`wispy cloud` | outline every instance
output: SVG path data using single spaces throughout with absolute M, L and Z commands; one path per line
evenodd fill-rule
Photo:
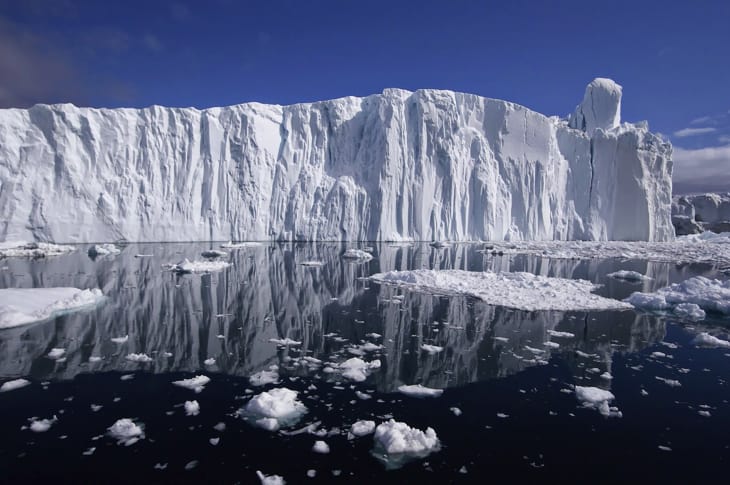
M 703 116 L 694 119 L 690 121 L 691 126 L 692 125 L 701 124 L 705 124 L 709 122 L 714 118 L 710 116 Z
M 674 136 L 680 138 L 694 136 L 711 133 L 712 133 L 718 130 L 713 127 L 691 128 L 688 127 L 674 132 Z
M 674 148 L 674 173 L 673 178 L 674 192 L 679 194 L 683 193 L 715 191 L 730 191 L 730 144 L 720 146 L 692 149 Z

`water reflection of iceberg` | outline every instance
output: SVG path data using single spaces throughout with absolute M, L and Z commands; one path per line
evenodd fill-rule
M 605 291 L 622 297 L 633 288 L 606 280 L 604 275 L 618 268 L 615 261 L 552 260 L 522 256 L 493 256 L 477 252 L 477 245 L 460 245 L 438 250 L 424 244 L 397 247 L 386 243 L 375 245 L 374 260 L 364 264 L 349 264 L 341 257 L 346 248 L 337 244 L 278 244 L 247 247 L 230 252 L 231 267 L 216 274 L 178 276 L 162 271 L 161 265 L 198 255 L 202 244 L 130 245 L 115 259 L 89 260 L 81 251 L 62 257 L 42 261 L 10 260 L 0 275 L 1 287 L 45 287 L 54 286 L 99 287 L 109 299 L 105 305 L 90 313 L 63 316 L 49 322 L 0 332 L 0 376 L 30 376 L 36 379 L 69 379 L 80 373 L 143 370 L 154 373 L 203 371 L 246 376 L 274 364 L 290 367 L 288 357 L 308 356 L 325 361 L 336 352 L 368 339 L 367 333 L 381 333 L 379 357 L 383 365 L 371 378 L 379 390 L 392 391 L 402 384 L 420 383 L 429 387 L 441 388 L 510 375 L 550 359 L 559 352 L 581 372 L 585 364 L 574 350 L 596 355 L 596 366 L 610 371 L 610 358 L 614 351 L 636 351 L 664 336 L 664 324 L 657 319 L 628 312 L 571 313 L 559 312 L 524 312 L 489 306 L 468 298 L 448 298 L 405 292 L 372 284 L 364 278 L 373 272 L 417 268 L 517 270 L 562 277 L 578 277 L 607 284 Z M 655 279 L 642 283 L 643 292 L 665 285 L 670 277 L 669 265 L 632 261 L 619 267 L 647 273 Z M 269 340 L 287 338 L 302 341 L 301 350 L 280 348 Z M 55 362 L 45 357 L 51 348 L 66 348 L 66 362 Z M 141 352 L 153 357 L 150 363 L 130 362 L 126 355 Z M 572 339 L 550 337 L 548 329 L 576 334 Z M 432 355 L 420 349 L 425 342 L 445 348 Z M 323 261 L 322 267 L 304 267 L 297 262 L 311 260 Z M 126 343 L 115 344 L 111 338 L 130 335 Z M 549 339 L 559 344 L 558 349 L 543 345 Z M 213 356 L 215 364 L 207 367 L 203 362 Z M 89 362 L 90 357 L 103 357 L 99 362 Z M 153 257 L 134 258 L 139 252 Z M 335 332 L 339 339 L 325 337 Z

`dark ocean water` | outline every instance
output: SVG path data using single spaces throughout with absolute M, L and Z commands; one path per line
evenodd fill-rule
M 374 284 L 365 277 L 379 271 L 425 268 L 516 271 L 589 280 L 604 285 L 596 292 L 620 300 L 634 291 L 651 291 L 695 275 L 722 277 L 708 265 L 679 265 L 630 260 L 552 260 L 531 256 L 494 256 L 478 252 L 480 245 L 459 245 L 438 250 L 425 244 L 400 246 L 373 244 L 375 259 L 364 264 L 343 260 L 344 244 L 275 244 L 231 250 L 230 268 L 211 274 L 174 275 L 160 266 L 199 256 L 206 244 L 129 244 L 119 256 L 90 259 L 83 250 L 53 259 L 0 261 L 0 288 L 70 286 L 101 289 L 107 298 L 95 308 L 27 326 L 0 331 L 0 381 L 24 377 L 33 384 L 0 396 L 0 468 L 3 482 L 108 483 L 257 483 L 256 470 L 285 477 L 286 483 L 343 481 L 432 483 L 506 481 L 725 483 L 730 457 L 730 349 L 696 347 L 691 341 L 699 331 L 730 327 L 730 321 L 712 315 L 702 322 L 682 322 L 671 317 L 626 311 L 580 312 L 526 312 L 487 305 L 471 298 L 435 296 Z M 389 470 L 373 454 L 373 435 L 353 439 L 347 433 L 352 422 L 366 418 L 380 423 L 392 417 L 419 429 L 434 428 L 441 442 L 440 451 Z M 252 395 L 277 386 L 296 390 L 309 412 L 287 432 L 316 422 L 326 437 L 303 433 L 292 435 L 255 428 L 236 414 Z M 364 354 L 363 360 L 379 359 L 382 365 L 362 383 L 301 365 L 303 356 L 340 361 L 353 356 L 348 348 L 368 340 L 384 347 Z M 623 417 L 606 417 L 581 405 L 571 390 L 574 385 L 609 389 Z M 124 447 L 105 433 L 121 417 L 144 424 L 145 439 Z M 446 389 L 441 398 L 417 399 L 396 392 L 403 383 Z M 248 383 L 251 373 L 279 365 L 280 384 L 255 388 Z M 636 270 L 653 278 L 638 284 L 614 280 L 605 275 L 619 269 Z M 212 380 L 199 394 L 171 382 L 203 373 Z M 29 419 L 55 417 L 50 430 L 38 434 L 28 429 Z M 196 399 L 201 414 L 187 417 L 182 403 Z M 327 441 L 332 452 L 325 455 L 312 452 L 314 441 Z M 142 364 L 125 359 L 130 353 L 147 353 L 153 361 Z M 268 341 L 273 338 L 300 340 L 302 346 L 282 347 Z M 51 348 L 66 348 L 65 361 L 47 358 Z M 443 346 L 443 351 L 432 355 L 420 350 L 423 343 Z M 575 338 L 547 337 L 547 329 L 573 333 Z M 320 260 L 322 267 L 305 267 L 298 262 Z M 547 339 L 560 343 L 560 348 L 544 348 Z M 373 396 L 365 401 L 357 397 L 356 390 Z M 110 339 L 125 336 L 129 339 L 120 345 Z M 656 377 L 680 381 L 674 387 Z

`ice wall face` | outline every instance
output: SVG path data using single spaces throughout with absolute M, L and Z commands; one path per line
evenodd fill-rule
M 671 146 L 641 125 L 619 124 L 621 88 L 606 79 L 589 84 L 583 103 L 578 108 L 586 123 L 550 118 L 515 104 L 474 95 L 436 90 L 386 90 L 382 94 L 281 107 L 253 103 L 205 110 L 153 107 L 142 109 L 93 109 L 62 105 L 39 105 L 27 110 L 0 110 L 0 239 L 28 239 L 79 242 L 125 239 L 132 241 L 248 240 L 392 240 L 613 239 L 666 240 L 674 237 L 670 218 Z
M 730 231 L 730 193 L 709 193 L 705 194 L 674 196 L 672 204 L 672 219 L 677 235 L 700 233 L 706 230 L 719 233 Z

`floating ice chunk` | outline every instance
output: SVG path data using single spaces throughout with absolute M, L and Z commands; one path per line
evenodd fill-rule
M 187 472 L 188 471 L 195 469 L 198 465 L 199 464 L 198 460 L 193 460 L 189 462 L 184 466 L 184 468 Z
M 209 258 L 212 259 L 216 258 L 220 258 L 228 256 L 228 253 L 218 250 L 206 250 L 201 252 L 201 256 L 205 258 Z
M 663 382 L 669 386 L 672 387 L 681 387 L 681 383 L 677 380 L 659 377 L 655 375 L 655 379 L 656 379 Z
M 99 405 L 95 404 L 91 403 L 93 404 L 90 404 L 90 409 L 91 407 L 92 412 L 97 412 L 103 408 L 103 405 Z
M 185 412 L 187 416 L 197 416 L 200 412 L 200 406 L 197 400 L 193 400 L 191 401 L 185 401 L 184 406 Z
M 443 393 L 443 389 L 436 389 L 423 386 L 420 384 L 415 385 L 402 385 L 398 387 L 398 391 L 403 394 L 413 397 L 423 398 L 428 397 L 440 397 Z
M 260 481 L 262 485 L 285 485 L 285 482 L 284 478 L 278 475 L 265 475 L 260 471 L 256 470 L 256 474 Z
M 359 358 L 355 357 L 338 364 L 338 368 L 344 377 L 350 380 L 357 382 L 365 381 L 372 371 L 381 367 L 381 363 L 380 360 L 375 360 L 371 362 L 366 362 Z
M 253 386 L 261 386 L 269 384 L 273 384 L 277 383 L 279 379 L 279 375 L 277 369 L 275 368 L 269 371 L 263 370 L 258 372 L 254 374 L 249 377 L 249 383 Z
M 357 249 L 349 249 L 345 251 L 342 257 L 348 259 L 355 260 L 362 263 L 367 262 L 373 259 L 373 256 L 367 252 Z
M 368 420 L 360 420 L 352 424 L 350 431 L 354 436 L 361 437 L 373 433 L 376 425 L 374 421 Z
M 698 413 L 700 416 L 707 417 L 711 417 L 711 413 L 709 411 L 705 410 L 699 410 Z
M 46 320 L 67 313 L 92 307 L 103 300 L 103 293 L 98 289 L 82 289 L 63 287 L 57 288 L 16 288 L 0 289 L 0 329 L 9 328 Z
M 489 304 L 530 311 L 545 310 L 603 310 L 632 308 L 627 303 L 607 298 L 591 293 L 598 286 L 586 280 L 555 278 L 519 272 L 510 273 L 475 272 L 459 270 L 415 270 L 411 271 L 394 271 L 376 274 L 370 277 L 375 281 L 385 284 L 398 285 L 422 292 L 452 295 L 465 295 L 478 298 Z
M 122 337 L 117 337 L 111 338 L 111 340 L 113 343 L 120 344 L 126 343 L 128 341 L 129 337 L 130 336 L 126 335 Z
M 398 468 L 411 459 L 422 458 L 440 449 L 440 443 L 435 431 L 429 427 L 424 431 L 409 426 L 405 423 L 391 419 L 377 426 L 375 430 L 373 455 L 382 461 L 388 469 Z
M 196 392 L 196 393 L 200 393 L 204 388 L 210 381 L 209 377 L 203 375 L 199 375 L 192 378 L 175 381 L 174 380 L 172 384 L 192 390 Z
M 214 446 L 216 446 L 219 444 L 220 440 L 219 436 L 214 438 L 210 438 L 209 441 L 209 443 Z
M 684 303 L 695 304 L 703 310 L 714 312 L 730 316 L 730 280 L 722 281 L 715 279 L 710 279 L 701 276 L 697 276 L 658 290 L 654 293 L 647 293 L 635 292 L 625 300 L 637 308 L 652 311 L 665 310 L 676 307 Z M 684 306 L 679 313 L 684 316 L 698 317 L 699 313 L 692 307 Z
M 312 469 L 309 469 L 306 474 L 308 478 L 312 478 L 316 477 L 317 474 L 316 470 Z
M 117 440 L 118 444 L 124 444 L 125 446 L 129 446 L 144 438 L 143 425 L 135 423 L 134 421 L 128 418 L 123 418 L 116 421 L 112 426 L 108 428 L 108 435 Z
M 608 417 L 612 415 L 612 412 L 609 406 L 609 402 L 614 400 L 615 396 L 609 391 L 594 387 L 575 386 L 575 394 L 578 400 L 581 401 L 584 407 L 592 408 L 598 410 L 603 415 Z
M 52 244 L 51 243 L 16 241 L 9 241 L 5 242 L 0 242 L 0 259 L 7 258 L 32 258 L 36 259 L 51 256 L 58 256 L 72 252 L 77 249 L 72 246 Z
M 263 419 L 267 420 L 266 425 L 266 429 L 275 430 L 279 428 L 293 425 L 308 411 L 302 402 L 297 399 L 298 392 L 285 388 L 275 388 L 268 391 L 263 392 L 253 397 L 244 407 L 239 410 L 239 414 L 251 421 L 260 426 L 259 420 Z
M 212 428 L 215 429 L 217 431 L 222 432 L 226 430 L 226 424 L 223 422 L 219 422 Z
M 426 344 L 421 344 L 421 349 L 428 353 L 432 355 L 440 352 L 443 351 L 443 347 L 434 345 Z
M 701 332 L 693 339 L 692 343 L 699 346 L 718 347 L 730 348 L 730 341 L 723 340 L 713 336 L 706 332 Z
M 565 338 L 572 338 L 576 336 L 573 333 L 560 331 L 551 330 L 547 330 L 547 332 L 550 336 L 554 337 Z
M 378 338 L 382 337 L 382 335 L 377 333 L 371 332 L 373 333 L 369 333 L 365 334 L 366 337 L 373 338 L 377 339 Z
M 50 428 L 57 420 L 55 416 L 51 419 L 37 419 L 35 418 L 31 419 L 31 423 L 29 427 L 31 431 L 38 433 L 47 432 Z
M 22 378 L 17 379 L 4 382 L 0 387 L 0 393 L 7 392 L 22 388 L 27 386 L 31 384 L 31 382 Z
M 113 244 L 96 244 L 98 245 L 93 245 L 88 249 L 88 253 L 89 257 L 94 258 L 101 256 L 117 255 L 121 253 L 121 251 L 118 247 Z
M 366 393 L 364 393 L 360 391 L 355 391 L 356 396 L 360 399 L 363 400 L 367 400 L 372 399 L 372 396 Z
M 262 243 L 253 241 L 241 242 L 235 243 L 230 241 L 227 243 L 221 244 L 221 248 L 228 249 L 240 249 L 250 247 L 257 247 L 262 245 Z
M 281 339 L 277 339 L 273 338 L 269 339 L 269 341 L 278 345 L 289 346 L 298 346 L 302 344 L 302 342 L 293 340 L 287 337 L 288 338 Z
M 205 360 L 204 361 L 204 365 L 208 366 L 212 366 L 216 364 L 216 359 L 211 357 Z
M 324 441 L 318 440 L 314 443 L 312 450 L 314 452 L 322 454 L 329 454 L 330 450 L 330 449 L 329 445 Z
M 90 356 L 89 359 L 89 363 L 94 363 L 99 362 L 103 360 L 102 357 L 98 356 Z
M 450 407 L 449 410 L 457 417 L 462 415 L 462 411 L 460 408 L 456 407 Z
M 560 344 L 550 341 L 543 342 L 543 344 L 546 347 L 556 349 L 560 347 Z
M 703 320 L 706 316 L 706 312 L 700 308 L 698 304 L 692 303 L 681 303 L 674 308 L 674 314 L 682 318 L 692 320 Z
M 154 360 L 146 354 L 144 353 L 131 353 L 126 356 L 126 360 L 128 360 L 134 362 L 146 363 L 151 362 Z
M 83 452 L 82 451 L 82 455 L 87 456 L 92 456 L 96 449 L 96 447 L 91 447 L 89 448 Z
M 186 258 L 183 262 L 176 264 L 170 264 L 165 267 L 170 271 L 178 273 L 204 273 L 220 271 L 229 267 L 231 264 L 225 261 L 214 260 L 198 261 L 200 260 L 190 261 Z
M 599 377 L 606 380 L 612 380 L 613 378 L 612 374 L 606 371 L 607 372 L 602 373 Z
M 55 360 L 61 359 L 65 354 L 66 350 L 62 348 L 52 348 L 50 352 L 47 355 L 48 358 Z
M 325 264 L 321 261 L 317 261 L 312 260 L 308 261 L 305 261 L 299 262 L 299 265 L 307 267 L 320 267 L 324 265 Z
M 616 279 L 631 281 L 635 281 L 650 280 L 651 278 L 647 276 L 635 271 L 624 270 L 620 270 L 615 272 L 607 274 L 607 276 Z

